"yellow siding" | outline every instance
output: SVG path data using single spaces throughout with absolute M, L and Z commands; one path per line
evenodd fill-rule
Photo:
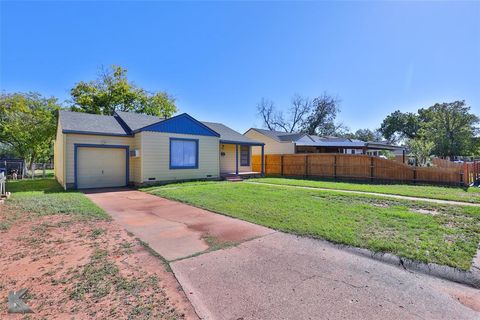
M 141 183 L 142 181 L 142 166 L 141 168 L 142 160 L 141 135 L 140 134 L 136 134 L 133 139 L 134 141 L 132 146 L 132 150 L 136 149 L 140 152 L 138 157 L 130 157 L 130 164 L 131 170 L 130 175 L 130 180 L 136 183 Z
M 64 178 L 65 174 L 64 159 L 64 133 L 63 135 L 62 130 L 60 122 L 57 127 L 57 131 L 54 146 L 54 173 L 57 180 L 61 186 L 65 188 L 65 182 Z
M 219 178 L 219 137 L 213 137 L 180 134 L 153 132 L 144 131 L 139 133 L 141 137 L 141 142 L 142 182 L 148 182 L 150 177 L 156 179 L 152 181 L 166 181 L 211 178 Z M 199 169 L 169 169 L 170 159 L 170 137 L 197 139 L 199 140 Z
M 279 142 L 268 137 L 254 130 L 248 130 L 244 135 L 249 138 L 258 141 L 265 143 L 264 150 L 265 154 L 295 154 L 295 147 L 294 143 L 290 142 Z M 261 147 L 255 147 L 251 149 L 253 154 L 257 155 L 261 154 Z
M 128 145 L 132 150 L 135 146 L 135 139 L 132 137 L 99 136 L 97 135 L 70 134 L 66 134 L 66 141 L 65 145 L 66 149 L 65 159 L 66 167 L 66 184 L 74 184 L 74 144 L 94 144 L 117 145 Z M 130 182 L 135 177 L 133 161 L 130 161 Z M 132 160 L 132 157 L 129 158 Z
M 220 152 L 224 153 L 225 155 L 220 156 L 220 172 L 225 173 L 232 173 L 236 171 L 236 146 L 232 144 L 222 144 L 220 147 Z M 238 158 L 239 168 L 239 172 L 251 172 L 251 158 L 250 161 L 250 166 L 240 166 L 240 145 L 238 150 L 239 154 Z M 256 147 L 250 148 L 251 152 Z

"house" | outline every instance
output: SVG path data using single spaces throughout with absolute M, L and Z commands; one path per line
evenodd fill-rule
M 66 189 L 112 187 L 131 185 L 137 186 L 169 181 L 207 179 L 219 179 L 225 175 L 254 174 L 262 174 L 262 172 L 251 172 L 251 150 L 254 145 L 263 149 L 263 143 L 249 138 L 220 123 L 202 122 L 185 113 L 167 119 L 129 112 L 117 112 L 112 116 L 98 115 L 65 111 L 59 111 L 59 117 L 54 150 L 55 176 L 59 183 Z
M 251 128 L 244 133 L 246 137 L 265 143 L 264 150 L 265 154 L 284 154 L 307 153 L 336 153 L 359 154 L 366 154 L 378 156 L 380 151 L 385 150 L 392 151 L 399 147 L 382 142 L 366 142 L 359 140 L 330 136 L 326 136 L 322 137 L 303 133 L 289 133 L 255 128 Z M 254 148 L 252 153 L 257 154 L 262 153 L 258 148 Z

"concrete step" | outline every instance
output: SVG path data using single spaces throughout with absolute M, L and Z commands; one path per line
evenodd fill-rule
M 227 179 L 225 180 L 232 182 L 240 182 L 244 180 L 239 176 L 228 176 L 224 178 Z

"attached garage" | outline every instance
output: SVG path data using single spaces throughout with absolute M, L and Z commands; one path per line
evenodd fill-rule
M 77 189 L 114 187 L 120 187 L 128 185 L 128 158 L 129 146 L 103 145 L 75 144 L 75 184 Z

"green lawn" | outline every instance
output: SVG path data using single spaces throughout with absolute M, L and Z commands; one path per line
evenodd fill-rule
M 467 188 L 455 187 L 447 187 L 420 185 L 390 184 L 375 184 L 348 182 L 339 182 L 327 181 L 309 180 L 282 178 L 259 178 L 257 179 L 250 179 L 249 181 L 264 183 L 287 185 L 301 186 L 323 188 L 345 190 L 361 191 L 379 193 L 398 195 L 419 197 L 446 200 L 458 201 L 476 203 L 480 203 L 480 188 L 472 187 Z
M 6 204 L 17 211 L 32 213 L 39 215 L 64 214 L 72 214 L 82 218 L 105 219 L 109 217 L 103 210 L 98 207 L 80 192 L 68 191 L 64 191 L 62 187 L 53 179 L 40 179 L 30 180 L 20 180 L 7 182 L 6 189 L 13 194 L 7 201 Z
M 480 208 L 463 206 L 450 206 L 419 202 L 411 202 L 365 195 L 354 195 L 328 191 L 276 187 L 258 184 L 217 182 L 200 183 L 199 182 L 147 188 L 141 190 L 160 196 L 185 202 L 200 207 L 286 232 L 317 238 L 322 238 L 333 242 L 371 249 L 377 252 L 390 252 L 411 259 L 424 262 L 432 262 L 465 270 L 470 268 L 480 240 Z

